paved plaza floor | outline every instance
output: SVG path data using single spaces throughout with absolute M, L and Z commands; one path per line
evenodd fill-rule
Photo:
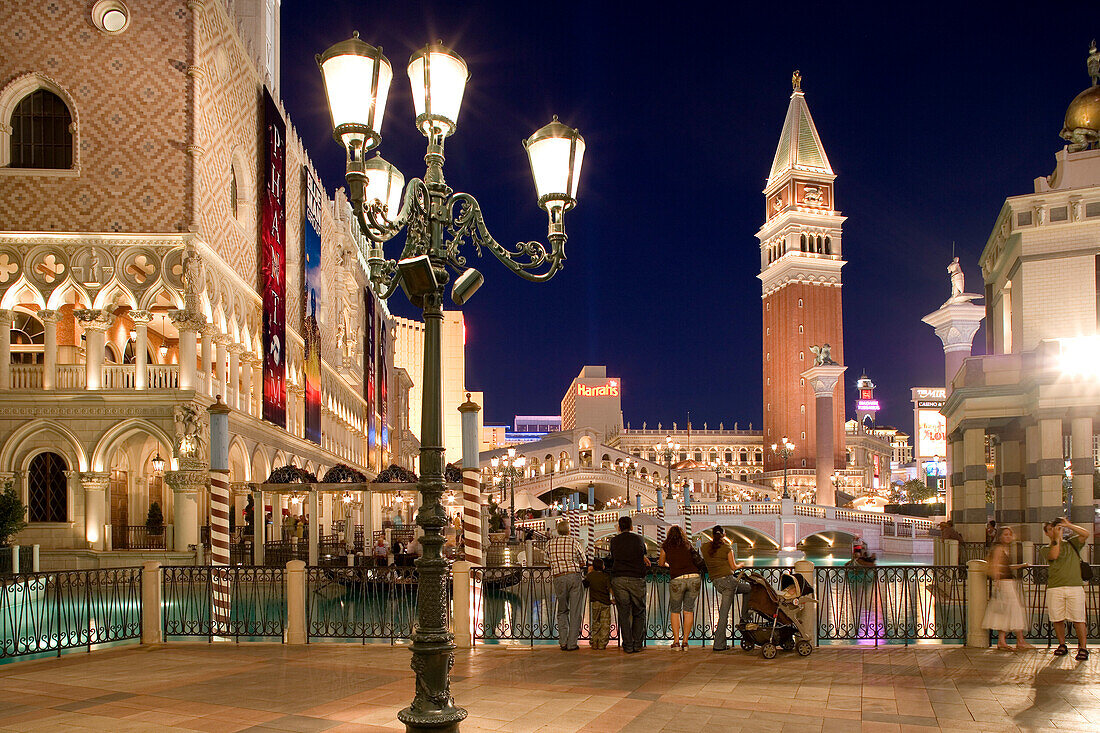
M 739 650 L 715 653 L 704 647 L 680 653 L 660 646 L 629 657 L 614 650 L 565 653 L 552 646 L 530 648 L 491 647 L 457 652 L 452 691 L 470 714 L 463 731 L 755 731 L 808 733 L 818 731 L 1100 731 L 1100 654 L 1087 663 L 1052 657 L 1048 649 L 1015 653 L 948 647 L 822 647 L 806 659 L 785 652 L 772 662 Z M 296 647 L 272 644 L 173 644 L 159 647 L 126 647 L 0 666 L 0 731 L 378 731 L 403 729 L 395 715 L 411 698 L 412 678 L 407 647 L 323 643 Z

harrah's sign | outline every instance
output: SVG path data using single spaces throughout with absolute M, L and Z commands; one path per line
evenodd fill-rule
M 581 384 L 577 384 L 577 396 L 588 397 L 617 397 L 620 393 L 619 386 L 617 381 L 611 381 L 606 384 L 597 386 L 589 386 Z

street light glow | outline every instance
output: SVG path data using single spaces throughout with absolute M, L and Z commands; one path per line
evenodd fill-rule
M 1068 376 L 1087 378 L 1100 378 L 1100 336 L 1084 336 L 1080 337 L 1057 339 L 1060 346 L 1059 367 L 1062 373 Z

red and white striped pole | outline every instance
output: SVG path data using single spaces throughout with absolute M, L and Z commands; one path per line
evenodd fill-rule
M 470 394 L 467 392 L 467 401 L 458 407 L 461 414 L 463 463 L 462 474 L 462 529 L 464 560 L 476 566 L 483 565 L 482 512 L 480 480 L 479 437 L 477 433 L 477 415 L 481 408 L 470 400 Z
M 216 403 L 208 408 L 210 423 L 210 517 L 212 616 L 214 635 L 229 635 L 232 600 L 230 578 L 227 568 L 230 563 L 230 542 L 229 523 L 230 497 L 228 455 L 228 417 L 231 409 L 222 402 L 222 397 L 218 394 Z
M 664 525 L 665 511 L 664 496 L 658 484 L 656 493 L 657 499 L 657 508 L 658 518 L 660 522 L 657 529 L 657 536 L 658 544 L 663 544 L 666 534 L 666 529 Z

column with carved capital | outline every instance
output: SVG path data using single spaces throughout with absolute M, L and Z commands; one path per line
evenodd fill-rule
M 11 386 L 10 368 L 11 358 L 11 328 L 13 321 L 13 311 L 0 309 L 0 390 L 9 390 Z
M 252 390 L 254 370 L 258 360 L 255 354 L 251 352 L 241 354 L 240 359 L 242 366 L 240 394 L 238 398 L 238 408 L 244 412 L 251 415 L 256 414 L 255 409 L 255 404 L 252 394 Z
M 113 311 L 108 309 L 78 309 L 73 311 L 75 317 L 85 331 L 85 358 L 86 366 L 85 387 L 89 390 L 102 390 L 103 376 L 103 362 L 106 339 L 106 330 L 112 325 L 114 318 Z
M 109 483 L 109 472 L 86 472 L 80 474 L 84 498 L 85 536 L 88 548 L 94 550 L 104 550 L 106 546 L 105 541 L 106 496 Z
M 239 399 L 240 369 L 240 356 L 243 351 L 243 345 L 232 343 L 227 346 L 228 356 L 228 365 L 225 401 L 227 405 L 235 409 L 240 409 Z
M 227 347 L 231 340 L 229 336 L 224 334 L 216 334 L 214 338 L 215 348 L 215 361 L 211 372 L 213 379 L 211 391 L 211 397 L 221 395 L 224 403 L 228 404 L 227 392 L 228 384 L 226 367 L 227 357 Z
M 961 367 L 964 360 L 971 355 L 973 340 L 985 315 L 985 308 L 970 301 L 951 299 L 936 311 L 926 316 L 921 320 L 934 328 L 943 345 L 945 364 L 945 384 L 947 395 L 951 394 L 953 380 Z
M 133 322 L 135 331 L 135 388 L 139 390 L 148 389 L 148 326 L 153 314 L 147 310 L 131 310 L 128 314 Z
M 185 309 L 169 311 L 169 316 L 179 332 L 179 390 L 196 390 L 196 350 L 197 334 L 204 324 L 204 320 L 196 312 Z
M 215 334 L 215 330 L 213 326 L 209 324 L 204 324 L 200 330 L 201 335 L 200 370 L 204 376 L 203 393 L 213 396 L 214 392 L 213 389 L 214 379 L 213 362 L 214 358 L 213 353 L 213 339 Z
M 847 367 L 833 363 L 816 365 L 805 371 L 801 375 L 813 389 L 815 397 L 815 422 L 816 444 L 815 450 L 816 500 L 817 505 L 835 506 L 836 502 L 833 481 L 835 446 L 832 420 L 834 413 L 834 393 L 836 386 Z
M 60 311 L 55 310 L 40 310 L 38 314 L 44 325 L 44 358 L 42 382 L 43 390 L 54 390 L 56 383 L 57 357 L 58 348 L 57 343 L 57 325 L 61 317 Z
M 166 472 L 165 479 L 174 494 L 173 517 L 175 544 L 174 551 L 185 552 L 199 544 L 199 492 L 207 490 L 208 472 L 204 462 L 200 459 L 180 458 L 180 470 Z

